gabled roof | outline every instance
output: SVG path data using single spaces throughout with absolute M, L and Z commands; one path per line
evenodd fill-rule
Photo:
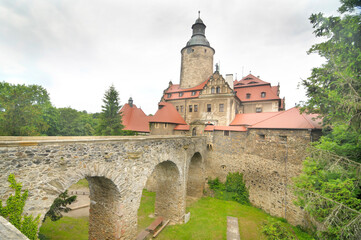
M 202 90 L 209 80 L 209 77 L 207 80 L 195 87 L 182 89 L 179 84 L 176 84 L 170 85 L 170 87 L 164 91 L 164 95 L 163 96 L 165 100 L 181 99 L 190 98 L 195 98 L 199 97 L 200 91 Z M 196 92 L 196 94 L 192 96 L 192 92 Z M 179 94 L 179 93 L 181 93 L 184 95 L 180 97 Z M 168 94 L 171 94 L 171 97 L 168 97 Z
M 279 114 L 279 112 L 263 112 L 261 113 L 252 113 L 240 114 L 236 114 L 235 118 L 234 119 L 230 124 L 232 126 L 248 126 L 253 125 L 259 122 L 269 118 L 275 115 Z
M 150 117 L 149 123 L 150 122 L 170 123 L 185 125 L 186 125 L 186 123 L 182 117 L 178 112 L 174 106 L 170 103 L 166 102 L 161 102 L 157 105 L 159 105 L 159 109 L 157 111 L 154 116 Z
M 251 74 L 249 74 L 238 81 L 234 81 L 234 86 L 235 88 L 240 87 L 245 87 L 261 85 L 268 85 L 271 83 L 266 82 Z
M 259 122 L 249 127 L 249 128 L 278 129 L 322 129 L 321 123 L 321 119 L 317 119 L 318 114 L 309 114 L 303 113 L 301 114 L 298 108 L 294 107 L 286 111 L 281 112 L 269 118 Z
M 149 117 L 139 108 L 137 108 L 135 104 L 132 104 L 132 108 L 128 103 L 123 106 L 119 112 L 122 113 L 122 123 L 125 127 L 124 126 L 124 130 L 130 130 L 138 132 L 150 132 L 149 127 Z
M 277 95 L 277 91 L 275 94 L 274 88 L 269 85 L 260 85 L 256 86 L 247 88 L 235 88 L 236 94 L 237 97 L 243 102 L 263 101 L 270 100 L 278 100 L 281 98 Z M 265 97 L 261 97 L 262 92 L 266 93 L 265 94 Z M 249 98 L 247 98 L 247 94 L 251 94 Z

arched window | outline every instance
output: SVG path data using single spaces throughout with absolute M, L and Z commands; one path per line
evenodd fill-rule
M 220 87 L 218 87 L 217 86 L 216 91 L 217 94 L 220 93 Z
M 213 86 L 211 89 L 211 93 L 214 94 L 215 92 L 215 88 Z

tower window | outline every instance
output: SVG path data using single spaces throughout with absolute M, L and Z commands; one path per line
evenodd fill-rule
M 215 88 L 213 86 L 211 89 L 211 93 L 214 94 L 215 92 Z
M 192 112 L 193 110 L 193 105 L 189 105 L 189 112 Z
M 207 104 L 207 112 L 211 112 L 211 104 Z
M 167 96 L 169 98 L 171 98 L 172 94 L 170 93 L 168 93 Z
M 194 105 L 194 112 L 198 112 L 198 105 Z
M 251 95 L 252 94 L 248 93 L 246 95 L 246 99 L 250 99 Z
M 182 97 L 183 96 L 183 92 L 180 92 L 179 95 L 179 97 Z
M 220 93 L 220 87 L 218 87 L 217 86 L 216 91 L 217 94 Z
M 196 91 L 192 91 L 191 95 L 194 96 L 196 93 Z
M 266 92 L 262 92 L 261 95 L 262 98 L 265 98 L 266 96 Z
M 219 104 L 219 112 L 224 112 L 224 104 Z

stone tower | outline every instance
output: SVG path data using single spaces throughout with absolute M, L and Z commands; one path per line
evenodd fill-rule
M 200 15 L 193 25 L 192 24 L 193 33 L 191 38 L 186 45 L 181 51 L 182 58 L 181 63 L 180 88 L 191 88 L 196 86 L 205 81 L 213 72 L 213 56 L 215 51 L 210 45 L 208 41 L 205 36 L 205 30 L 206 26 L 200 18 Z

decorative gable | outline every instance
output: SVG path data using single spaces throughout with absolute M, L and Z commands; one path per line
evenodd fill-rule
M 206 95 L 221 94 L 219 95 L 226 94 L 233 94 L 233 91 L 222 75 L 221 75 L 217 72 L 215 72 L 210 78 L 206 85 L 204 87 L 202 91 L 201 90 L 201 95 Z

